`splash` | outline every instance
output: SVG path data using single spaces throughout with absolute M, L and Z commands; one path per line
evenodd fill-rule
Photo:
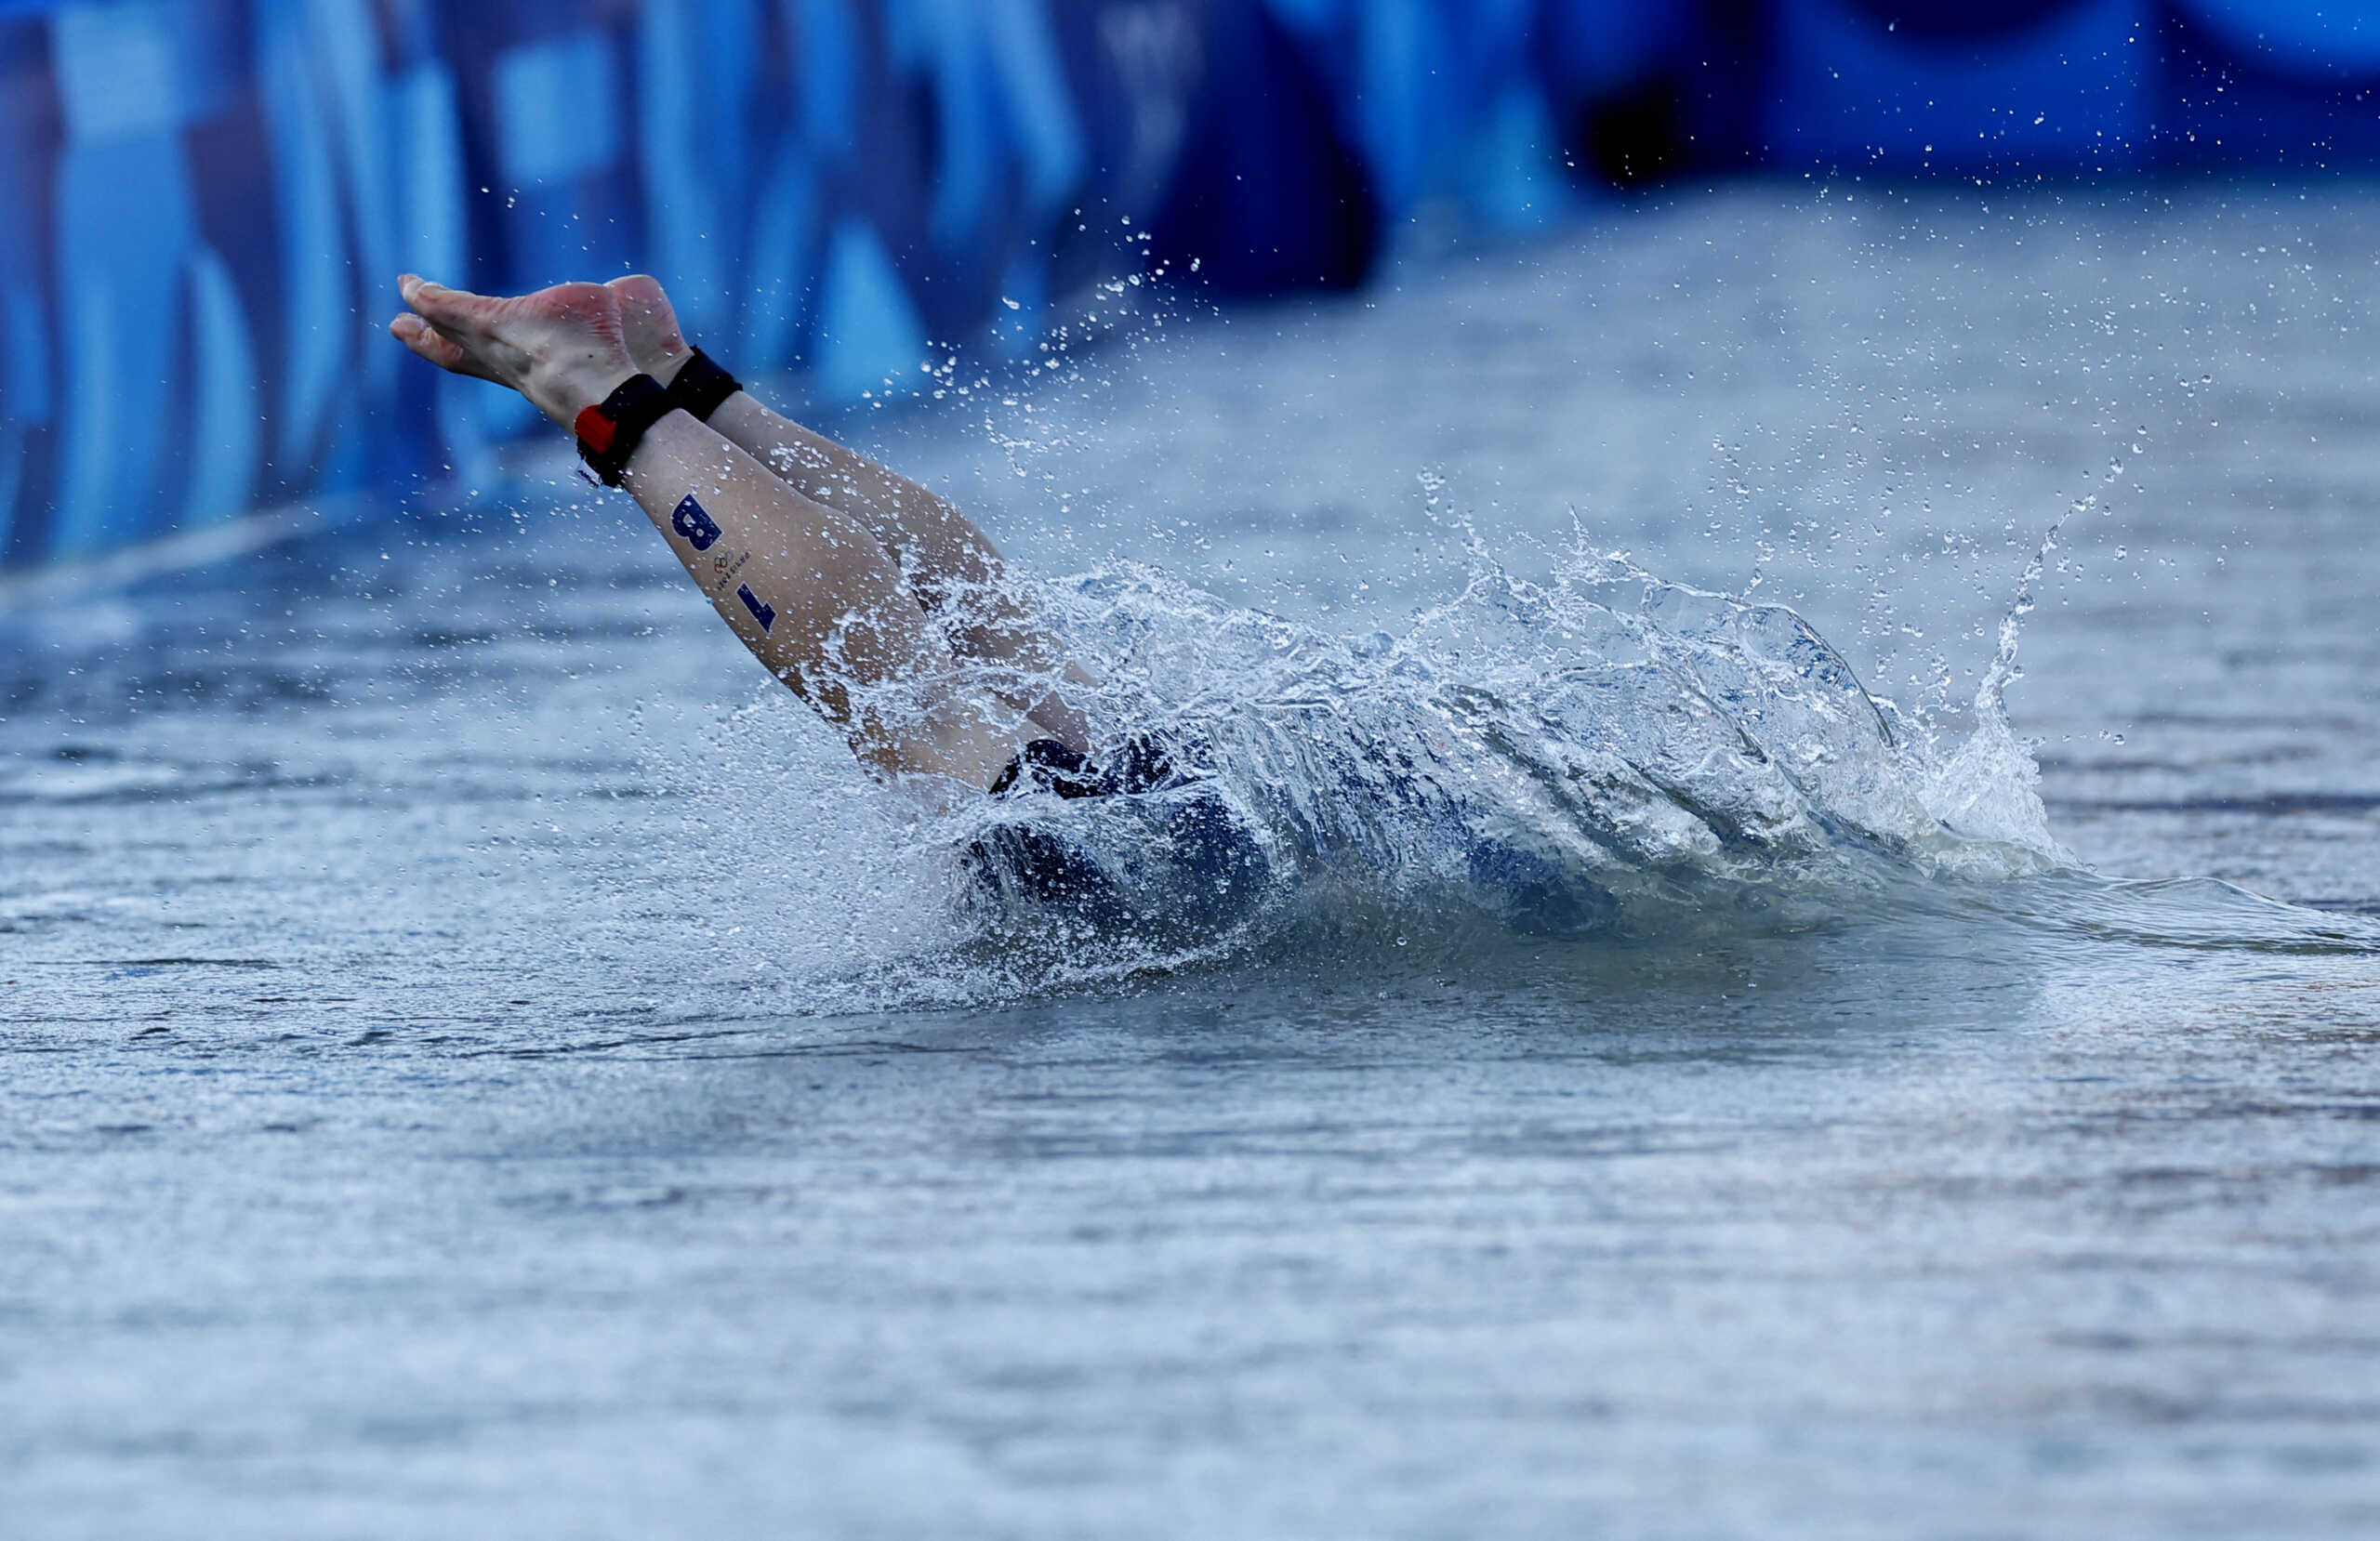
M 1810 927 L 1915 885 L 2002 880 L 2071 865 L 2047 829 L 2030 757 L 2010 734 L 1998 698 L 2013 670 L 2014 616 L 1973 737 L 1950 755 L 1866 691 L 1845 660 L 1792 610 L 1669 583 L 1578 537 L 1555 558 L 1549 581 L 1522 579 L 1474 545 L 1469 583 L 1402 632 L 1343 637 L 1225 603 L 1150 568 L 1117 566 L 1058 585 L 1051 604 L 1103 684 L 1091 706 L 1116 729 L 1154 734 L 1196 764 L 1194 784 L 1151 797 L 1068 803 L 1044 797 L 966 810 L 941 836 L 972 859 L 960 906 L 985 951 L 1036 950 L 1070 967 L 1116 971 L 1356 933 L 1459 949 L 1482 932 L 1631 939 L 1716 929 Z M 1023 875 L 1015 846 L 1057 842 L 1107 912 L 1089 915 Z M 1210 841 L 1183 854 L 1183 821 L 1196 817 Z M 1238 843 L 1214 858 L 1211 830 L 1222 822 Z
M 1973 705 L 1974 731 L 1931 779 L 1931 808 L 1945 825 L 1976 839 L 1993 839 L 2020 846 L 2044 844 L 2058 855 L 2061 866 L 2075 864 L 2050 837 L 2039 792 L 2039 769 L 2030 751 L 2014 737 L 2007 715 L 2005 691 L 2024 674 L 2017 659 L 2023 625 L 2036 606 L 2036 597 L 2065 521 L 2053 523 L 2020 577 L 2016 598 L 1999 627 L 1994 658 L 1977 687 Z M 2068 518 L 2087 511 L 2097 500 L 2094 496 L 2075 503 Z
M 1426 969 L 1466 977 L 1633 949 L 1683 949 L 1865 922 L 1996 926 L 2056 943 L 2373 951 L 2380 929 L 2349 917 L 2296 910 L 2212 882 L 2117 883 L 2085 872 L 2050 833 L 2032 759 L 2005 716 L 2022 626 L 2055 545 L 2055 530 L 2025 573 L 1965 733 L 1947 738 L 1865 690 L 1851 665 L 1792 609 L 1668 582 L 1577 535 L 1524 579 L 1470 538 L 1469 581 L 1400 631 L 1345 636 L 1228 603 L 1151 567 L 1119 564 L 1045 586 L 1042 600 L 1100 686 L 1070 692 L 1104 727 L 1104 754 L 1136 737 L 1161 744 L 1183 775 L 1147 794 L 1077 799 L 1021 795 L 926 813 L 875 786 L 793 698 L 773 690 L 721 727 L 694 765 L 680 765 L 682 871 L 640 866 L 647 923 L 665 907 L 741 918 L 710 923 L 711 966 L 686 974 L 684 1009 L 707 1017 L 980 1005 L 1221 968 Z

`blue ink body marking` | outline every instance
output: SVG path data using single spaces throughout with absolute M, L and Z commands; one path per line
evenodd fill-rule
M 671 517 L 671 527 L 698 552 L 706 550 L 716 542 L 721 532 L 694 495 L 688 494 L 676 507 Z
M 772 627 L 775 613 L 774 609 L 756 596 L 747 585 L 738 585 L 737 596 L 760 625 L 764 633 Z

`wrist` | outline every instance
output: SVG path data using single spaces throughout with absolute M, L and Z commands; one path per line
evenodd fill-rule
M 695 355 L 693 347 L 682 347 L 678 349 L 663 350 L 647 372 L 666 388 L 673 384 L 677 377 Z
M 572 428 L 585 409 L 602 403 L 625 382 L 640 374 L 633 362 L 624 357 L 569 360 L 541 371 L 524 393 L 551 419 L 566 428 Z
M 649 374 L 634 373 L 600 401 L 579 410 L 571 425 L 581 457 L 597 480 L 609 486 L 620 486 L 649 428 L 677 409 L 667 391 Z

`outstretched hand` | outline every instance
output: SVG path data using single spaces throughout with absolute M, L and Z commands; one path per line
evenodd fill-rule
M 618 297 L 610 287 L 589 283 L 563 283 L 521 296 L 495 297 L 452 289 L 406 273 L 399 281 L 400 294 L 410 310 L 392 320 L 389 330 L 414 353 L 448 371 L 484 379 L 520 391 L 550 418 L 567 428 L 583 407 L 600 402 L 619 383 L 639 371 L 625 341 Z

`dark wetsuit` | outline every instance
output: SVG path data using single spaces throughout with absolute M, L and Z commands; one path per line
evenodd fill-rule
M 970 863 L 982 891 L 1006 904 L 1141 934 L 1212 932 L 1248 915 L 1292 879 L 1276 868 L 1247 822 L 1195 762 L 1203 744 L 1136 734 L 1115 746 L 1098 763 L 1052 738 L 1030 742 L 990 787 L 995 797 L 1020 799 L 1045 793 L 1064 799 L 1117 798 L 1133 816 L 1102 823 L 1043 812 L 994 825 L 970 845 Z M 1572 865 L 1546 852 L 1465 829 L 1461 837 L 1471 886 L 1482 905 L 1523 935 L 1575 937 L 1606 932 L 1619 918 L 1614 896 Z
M 1087 846 L 1083 831 L 1056 819 L 1021 820 L 994 826 L 971 843 L 968 855 L 978 884 L 991 894 L 1106 927 L 1186 922 L 1204 927 L 1224 924 L 1248 913 L 1266 891 L 1271 870 L 1256 837 L 1203 774 L 1183 765 L 1182 751 L 1144 732 L 1124 739 L 1099 765 L 1054 738 L 1029 742 L 994 782 L 989 792 L 1003 799 L 1044 792 L 1064 799 L 1148 797 L 1145 825 L 1113 850 Z
M 993 796 L 1044 790 L 1068 799 L 1121 794 L 1138 795 L 1193 779 L 1177 771 L 1172 757 L 1157 741 L 1146 734 L 1136 734 L 1125 741 L 1104 770 L 1092 767 L 1087 757 L 1055 738 L 1029 741 L 988 788 Z

